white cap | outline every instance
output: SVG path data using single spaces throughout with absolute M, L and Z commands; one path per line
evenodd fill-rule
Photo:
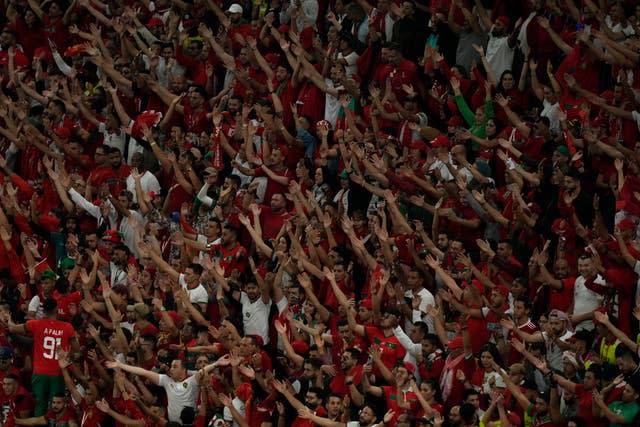
M 241 14 L 243 13 L 243 9 L 241 5 L 236 3 L 230 6 L 228 10 L 229 13 L 237 13 Z

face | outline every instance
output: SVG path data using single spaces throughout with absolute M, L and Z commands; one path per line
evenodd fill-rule
M 479 408 L 480 404 L 480 399 L 478 394 L 472 394 L 466 399 L 466 403 L 468 403 L 472 405 L 477 408 Z
M 319 406 L 321 403 L 321 401 L 315 392 L 307 392 L 305 399 L 306 404 L 311 408 L 315 408 Z
M 638 395 L 632 387 L 628 384 L 627 384 L 623 390 L 622 397 L 622 401 L 626 403 L 630 403 L 635 401 L 637 399 Z
M 335 396 L 330 396 L 326 406 L 329 414 L 330 415 L 334 416 L 340 413 L 341 405 L 342 401 L 339 397 Z
M 486 369 L 490 367 L 491 363 L 494 359 L 490 352 L 486 351 L 485 351 L 481 353 L 481 355 L 480 360 L 483 367 L 484 368 Z
M 584 277 L 588 277 L 592 274 L 593 270 L 591 259 L 586 258 L 588 259 L 579 259 L 578 262 L 578 272 Z
M 284 159 L 284 157 L 281 151 L 276 149 L 277 150 L 273 150 L 271 154 L 271 160 L 273 164 L 280 164 Z
M 449 423 L 452 425 L 460 425 L 462 421 L 460 414 L 460 406 L 455 406 L 451 408 L 451 409 L 448 416 Z
M 310 380 L 316 378 L 317 374 L 318 371 L 311 364 L 307 363 L 305 363 L 303 367 L 303 377 L 308 380 Z
M 276 68 L 276 72 L 275 75 L 278 82 L 282 82 L 286 80 L 289 76 L 289 72 L 288 71 L 285 67 L 279 66 Z
M 548 409 L 548 406 L 544 399 L 538 398 L 536 398 L 535 403 L 535 408 L 537 413 L 540 414 L 546 414 Z
M 180 360 L 173 360 L 170 367 L 169 372 L 169 376 L 175 380 L 182 378 L 186 372 L 185 368 Z
M 248 283 L 246 286 L 245 291 L 249 299 L 253 301 L 257 299 L 260 295 L 260 290 L 258 286 L 254 283 Z
M 372 423 L 375 419 L 375 414 L 374 410 L 370 407 L 369 406 L 365 406 L 360 412 L 359 419 L 361 425 L 368 425 Z
M 65 399 L 61 397 L 53 397 L 51 404 L 51 410 L 55 413 L 59 413 L 63 411 L 66 405 Z
M 508 258 L 511 254 L 511 248 L 509 244 L 508 243 L 500 242 L 502 243 L 498 243 L 497 251 L 497 255 L 504 258 Z
M 564 325 L 564 321 L 557 318 L 556 317 L 552 317 L 548 322 L 551 329 L 556 335 L 560 335 L 564 330 L 565 329 Z
M 347 371 L 354 367 L 356 363 L 351 353 L 344 351 L 340 358 L 340 362 L 341 368 L 345 371 Z
M 120 166 L 122 162 L 122 157 L 121 153 L 117 152 L 114 152 L 109 154 L 108 158 L 110 163 L 112 167 L 116 168 Z
M 502 78 L 501 82 L 504 89 L 508 90 L 514 87 L 514 77 L 513 75 L 509 73 L 505 73 Z
M 280 211 L 284 209 L 286 205 L 286 201 L 285 197 L 281 194 L 274 194 L 271 199 L 271 203 L 270 204 L 272 211 Z
M 11 396 L 17 391 L 18 387 L 18 383 L 15 379 L 5 378 L 2 383 L 3 390 L 4 392 L 7 396 Z

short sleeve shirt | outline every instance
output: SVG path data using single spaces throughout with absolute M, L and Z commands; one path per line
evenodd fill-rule
M 202 284 L 199 284 L 196 288 L 190 289 L 188 288 L 186 283 L 184 274 L 180 274 L 179 278 L 179 282 L 182 287 L 186 290 L 189 295 L 189 299 L 192 304 L 207 303 L 209 298 L 208 294 L 206 290 Z
M 164 388 L 167 394 L 167 409 L 169 421 L 180 422 L 180 414 L 184 407 L 195 407 L 199 393 L 199 389 L 195 375 L 187 378 L 182 381 L 176 381 L 164 374 L 159 374 L 159 385 Z
M 27 330 L 33 334 L 34 339 L 33 348 L 34 356 L 33 373 L 42 375 L 61 376 L 61 371 L 58 362 L 58 348 L 69 350 L 70 340 L 76 336 L 75 330 L 70 323 L 54 319 L 28 320 L 25 326 Z

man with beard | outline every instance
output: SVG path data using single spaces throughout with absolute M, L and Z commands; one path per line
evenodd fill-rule
M 375 408 L 376 407 L 369 403 L 363 406 L 359 412 L 359 416 L 358 421 L 339 422 L 332 419 L 319 416 L 313 413 L 311 409 L 304 407 L 298 410 L 299 417 L 310 421 L 320 426 L 333 427 L 363 427 L 384 426 L 385 423 L 391 419 L 390 411 L 385 414 L 384 423 L 376 423 L 377 419 Z
M 480 0 L 476 0 L 476 10 L 481 21 L 485 29 L 490 29 L 488 41 L 485 54 L 488 64 L 489 63 L 494 76 L 501 76 L 504 71 L 512 68 L 514 53 L 517 41 L 515 34 L 509 35 L 510 18 L 503 16 L 498 16 L 493 24 Z
M 556 260 L 554 266 L 554 276 L 549 272 L 546 266 L 548 258 L 548 253 L 546 250 L 538 254 L 537 261 L 539 268 L 539 274 L 538 279 L 543 285 L 547 285 L 550 289 L 548 308 L 552 310 L 555 309 L 566 312 L 571 308 L 573 301 L 574 288 L 576 277 L 569 277 L 569 265 L 566 259 L 562 258 Z
M 353 348 L 347 348 L 340 357 L 340 369 L 333 378 L 329 384 L 329 388 L 331 392 L 343 398 L 348 394 L 352 402 L 356 404 L 363 401 L 363 396 L 358 389 L 362 380 L 363 372 L 363 366 L 357 363 L 360 357 L 360 350 Z
M 15 418 L 15 424 L 19 426 L 22 425 L 34 426 L 32 425 L 52 425 L 59 426 L 78 427 L 77 415 L 68 405 L 66 396 L 63 394 L 54 396 L 51 402 L 50 410 L 43 415 L 37 417 L 25 418 Z

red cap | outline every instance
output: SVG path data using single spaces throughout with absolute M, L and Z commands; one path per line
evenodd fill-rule
M 108 241 L 117 244 L 121 243 L 121 238 L 120 233 L 116 230 L 107 230 L 104 234 L 102 238 L 103 241 Z
M 292 347 L 297 354 L 302 355 L 308 355 L 310 348 L 309 344 L 306 342 L 302 340 L 296 340 L 291 343 Z
M 412 363 L 408 362 L 404 362 L 402 366 L 407 370 L 409 374 L 414 375 L 415 375 L 416 368 Z
M 447 347 L 450 350 L 458 349 L 463 347 L 463 340 L 461 335 L 457 335 L 457 336 L 448 342 Z
M 54 216 L 47 214 L 41 216 L 39 222 L 41 226 L 45 229 L 50 232 L 56 231 L 60 223 L 60 219 Z
M 447 125 L 449 126 L 456 127 L 463 126 L 464 123 L 462 117 L 458 116 L 459 115 L 454 115 L 448 120 Z
M 281 33 L 288 33 L 290 31 L 291 27 L 289 25 L 283 24 L 278 27 L 278 31 Z
M 249 335 L 251 337 L 255 340 L 255 342 L 258 347 L 262 347 L 264 346 L 264 342 L 263 338 L 259 335 L 255 334 Z
M 264 55 L 265 60 L 270 64 L 274 66 L 277 66 L 280 62 L 280 55 L 271 53 Z
M 146 25 L 147 28 L 152 28 L 160 26 L 164 26 L 164 23 L 162 19 L 158 17 L 154 17 L 150 19 Z
M 283 145 L 278 145 L 275 149 L 279 150 L 283 155 L 285 158 L 288 157 L 289 152 L 288 148 Z
M 368 299 L 362 299 L 360 302 L 360 307 L 365 308 L 371 310 L 372 308 L 372 300 L 367 298 Z
M 449 138 L 445 135 L 439 135 L 430 142 L 433 148 L 449 148 L 450 146 L 450 142 Z
M 69 139 L 71 135 L 71 133 L 69 129 L 65 127 L 62 126 L 57 128 L 54 131 L 57 136 L 63 139 Z
M 414 140 L 409 144 L 409 148 L 413 149 L 417 149 L 421 151 L 428 151 L 429 149 L 425 142 L 420 139 L 416 139 L 418 140 Z
M 507 17 L 503 15 L 497 18 L 497 20 L 501 22 L 505 27 L 509 27 L 510 25 L 510 19 Z
M 355 74 L 351 74 L 350 77 L 351 78 L 356 82 L 360 84 L 362 83 L 362 79 L 360 75 L 353 73 Z
M 628 218 L 623 218 L 617 225 L 617 227 L 621 230 L 635 230 L 637 226 L 636 225 L 632 220 Z

